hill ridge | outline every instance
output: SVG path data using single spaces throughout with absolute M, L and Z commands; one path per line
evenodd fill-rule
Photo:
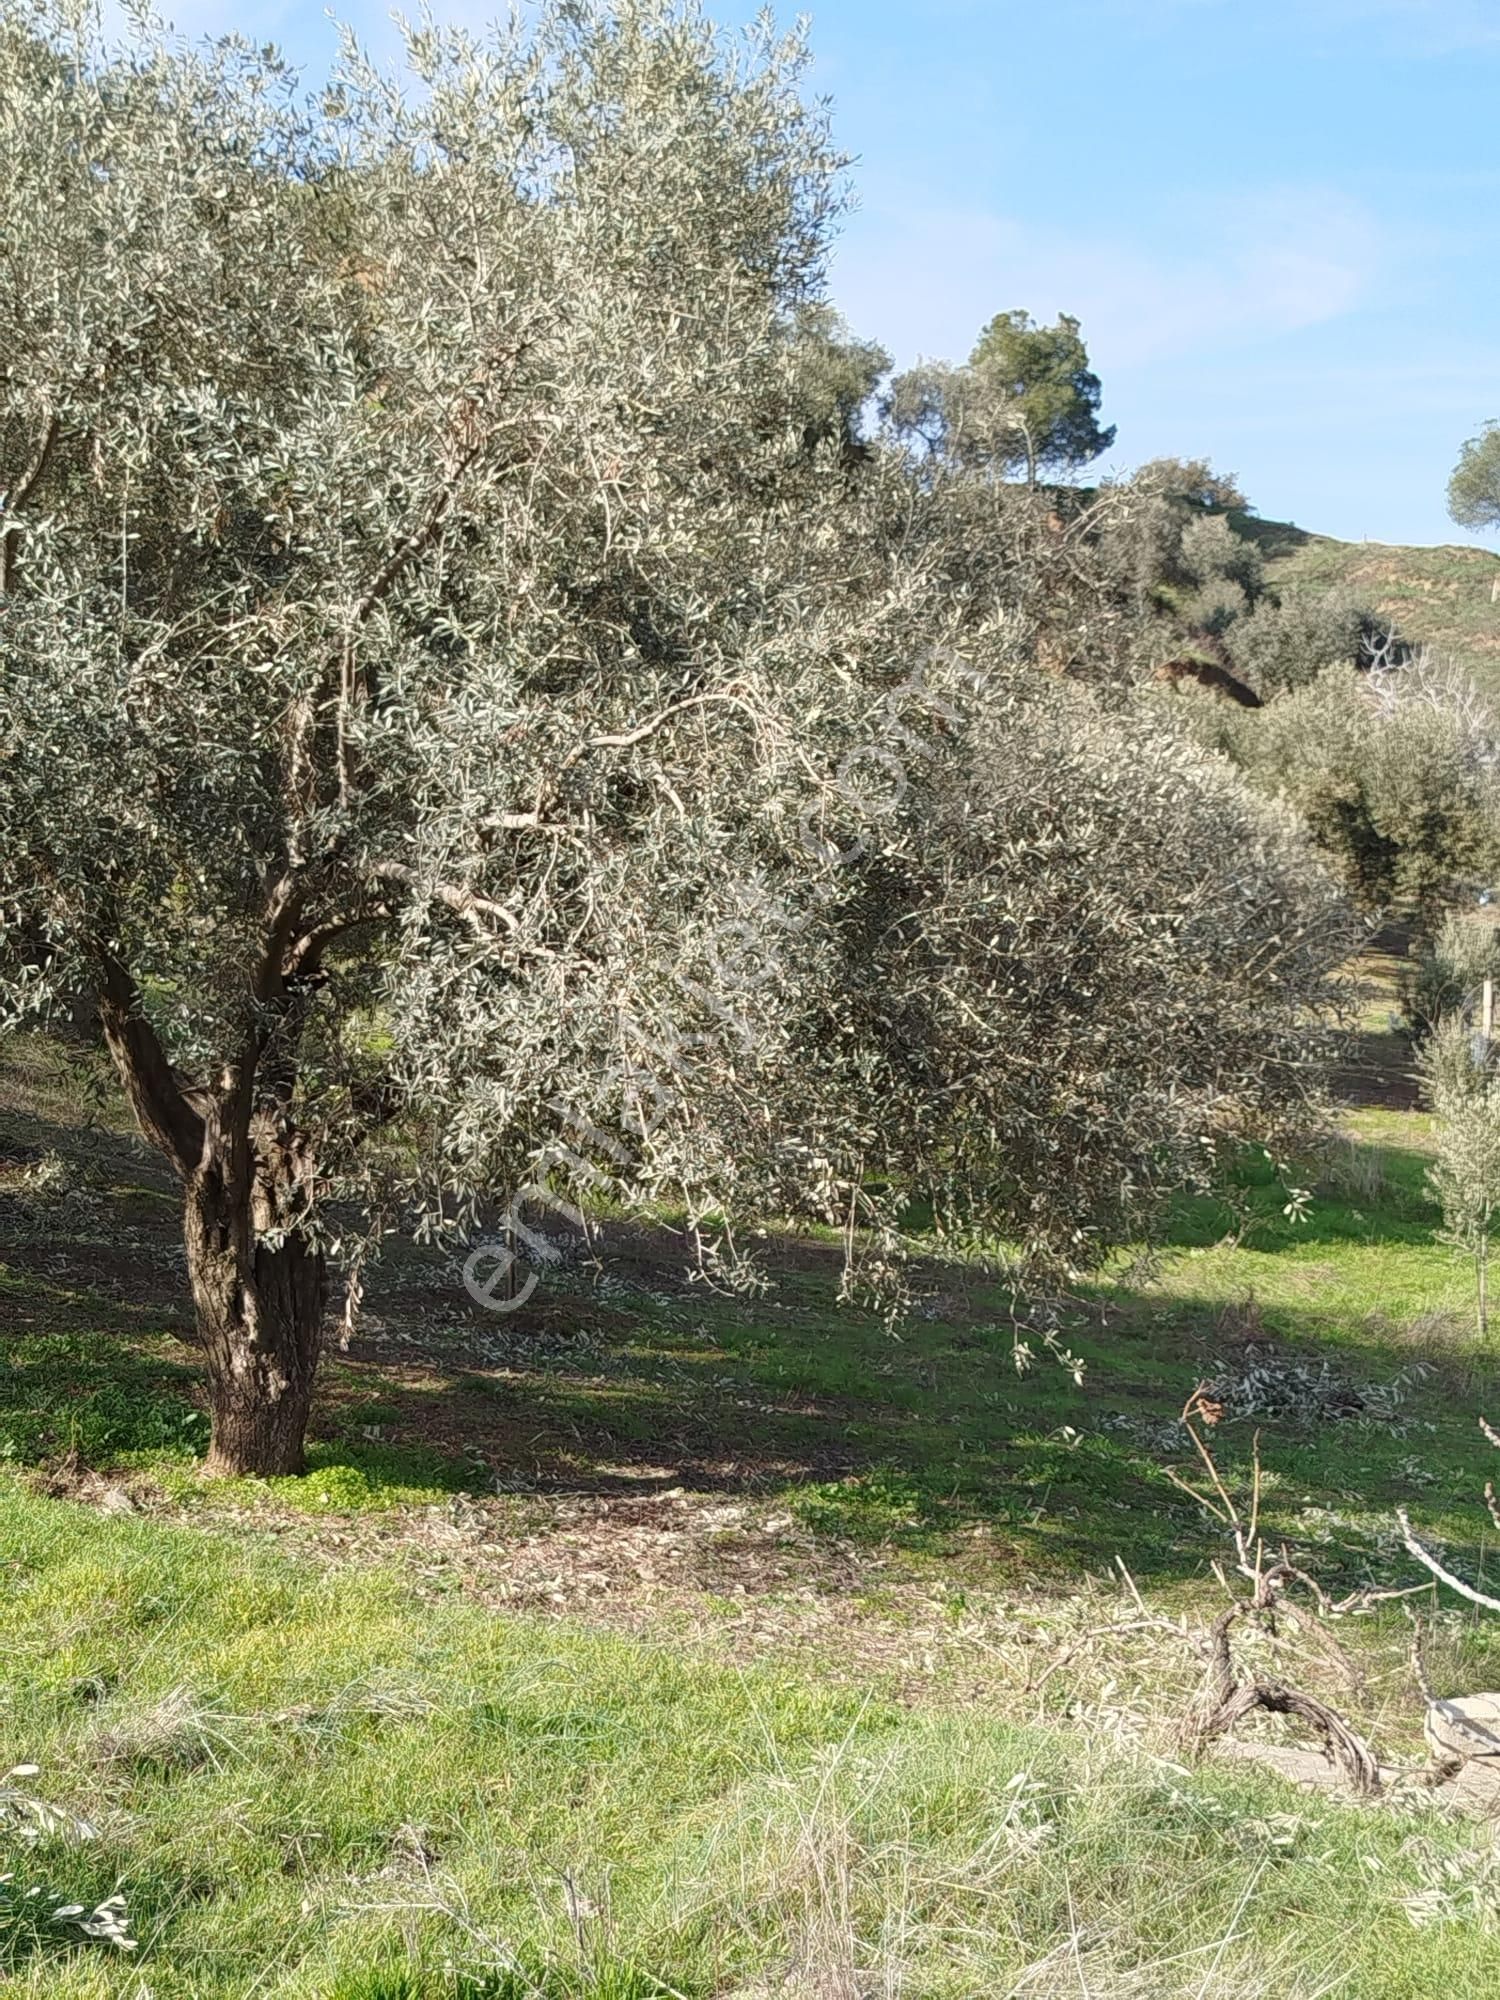
M 1408 545 L 1371 541 L 1349 542 L 1286 523 L 1237 512 L 1232 518 L 1235 529 L 1257 542 L 1265 556 L 1268 583 L 1282 596 L 1303 592 L 1345 590 L 1368 601 L 1411 642 L 1426 646 L 1469 670 L 1482 690 L 1500 696 L 1500 553 L 1467 543 Z

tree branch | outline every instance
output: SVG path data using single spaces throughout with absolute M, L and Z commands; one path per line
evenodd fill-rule
M 201 1161 L 206 1131 L 205 1121 L 188 1101 L 171 1068 L 156 1032 L 142 1011 L 139 992 L 126 966 L 110 952 L 100 959 L 98 1006 L 101 1025 L 143 1134 L 162 1151 L 179 1174 L 186 1177 Z
M 388 861 L 372 864 L 368 871 L 374 880 L 392 882 L 426 893 L 470 922 L 481 935 L 486 934 L 479 918 L 488 916 L 497 919 L 513 933 L 520 927 L 514 911 L 492 900 L 478 896 L 460 885 L 426 882 L 416 870 L 403 863 Z
M 54 411 L 49 417 L 40 446 L 30 466 L 23 475 L 14 493 L 4 496 L 3 513 L 12 517 L 24 507 L 48 469 L 60 435 L 60 420 Z M 12 584 L 18 535 L 18 525 L 13 518 L 0 525 L 0 595 L 7 594 Z
M 392 913 L 388 905 L 383 904 L 359 915 L 335 920 L 303 934 L 291 948 L 286 958 L 284 975 L 288 983 L 314 978 L 321 971 L 323 953 L 344 935 L 368 925 L 387 921 Z
M 288 871 L 276 885 L 268 899 L 264 948 L 253 981 L 254 996 L 263 1004 L 276 998 L 284 986 L 287 957 L 302 914 L 302 902 L 295 871 Z
M 1416 1540 L 1405 1510 L 1397 1509 L 1397 1516 L 1406 1550 L 1435 1577 L 1468 1601 L 1483 1609 L 1500 1612 L 1500 1600 L 1479 1591 L 1452 1574 Z
M 689 697 L 670 706 L 646 722 L 627 732 L 602 735 L 588 739 L 585 747 L 590 750 L 619 747 L 631 747 L 656 733 L 679 714 L 719 702 L 724 702 L 739 707 L 754 720 L 755 712 L 749 703 L 733 689 L 707 692 Z

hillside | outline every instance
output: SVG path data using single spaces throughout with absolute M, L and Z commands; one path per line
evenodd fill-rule
M 1401 546 L 1370 542 L 1344 542 L 1284 523 L 1236 514 L 1235 529 L 1257 541 L 1266 558 L 1269 582 L 1277 592 L 1345 590 L 1374 604 L 1408 638 L 1468 666 L 1482 686 L 1500 694 L 1500 556 L 1473 545 Z

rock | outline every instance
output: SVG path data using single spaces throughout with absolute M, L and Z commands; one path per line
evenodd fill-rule
M 1466 1763 L 1473 1759 L 1500 1760 L 1500 1693 L 1482 1693 L 1437 1700 L 1429 1706 L 1424 1722 L 1424 1737 L 1435 1758 Z
M 1464 1764 L 1442 1794 L 1454 1808 L 1462 1812 L 1492 1820 L 1500 1818 L 1500 1757 L 1477 1756 Z
M 122 1487 L 113 1485 L 106 1488 L 101 1495 L 98 1504 L 101 1510 L 110 1514 L 132 1514 L 139 1511 L 137 1503 L 131 1494 Z
M 1303 1789 L 1334 1796 L 1355 1805 L 1343 1773 L 1317 1750 L 1256 1740 L 1225 1739 L 1217 1746 L 1218 1754 L 1264 1766 Z M 1454 1776 L 1447 1777 L 1437 1794 L 1449 1808 L 1469 1818 L 1500 1820 L 1500 1756 L 1475 1755 L 1463 1763 Z M 1405 1787 L 1416 1786 L 1428 1791 L 1435 1782 L 1431 1772 L 1382 1764 L 1379 1773 L 1385 1792 L 1400 1797 Z M 1454 1759 L 1444 1757 L 1444 1766 L 1451 1771 Z

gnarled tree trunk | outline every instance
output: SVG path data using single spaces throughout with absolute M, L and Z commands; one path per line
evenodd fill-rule
M 206 1370 L 212 1429 L 206 1471 L 222 1476 L 289 1474 L 305 1470 L 305 1436 L 320 1350 L 328 1290 L 326 1262 L 320 1249 L 294 1228 L 267 1241 L 260 1233 L 271 1220 L 264 1159 L 253 1176 L 228 1174 L 213 1162 L 193 1174 L 186 1188 L 184 1230 L 187 1259 Z
M 294 996 L 281 970 L 292 906 L 282 901 L 270 930 L 266 966 L 256 992 L 266 1010 L 237 1059 L 226 1064 L 212 1083 L 189 1086 L 178 1079 L 144 1010 L 136 983 L 124 964 L 110 952 L 100 956 L 99 1018 L 144 1135 L 160 1148 L 180 1178 L 184 1194 L 184 1242 L 210 1401 L 212 1435 L 206 1470 L 219 1475 L 278 1475 L 305 1470 L 305 1437 L 328 1297 L 327 1260 L 305 1226 L 317 1174 L 311 1147 L 291 1116 L 304 989 Z M 305 954 L 303 964 L 315 970 L 316 954 Z

